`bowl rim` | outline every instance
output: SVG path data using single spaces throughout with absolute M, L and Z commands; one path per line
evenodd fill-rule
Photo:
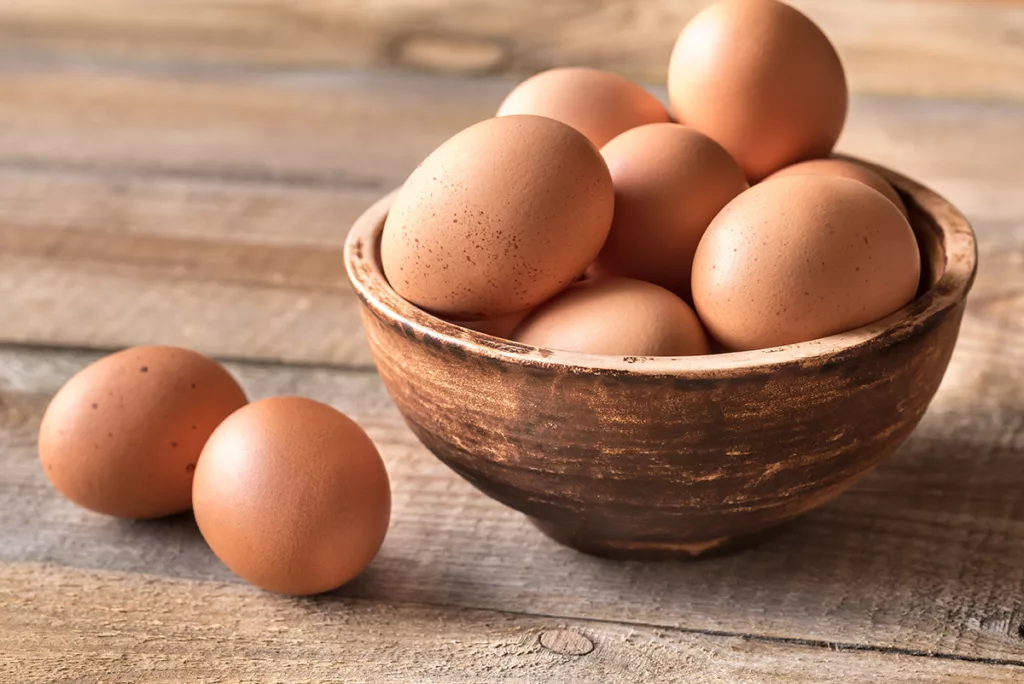
M 841 158 L 861 163 L 878 172 L 933 221 L 938 230 L 942 249 L 942 274 L 934 284 L 901 309 L 874 323 L 824 338 L 765 349 L 694 356 L 653 357 L 588 354 L 535 347 L 481 333 L 438 318 L 400 297 L 387 282 L 378 258 L 380 234 L 397 189 L 377 201 L 355 221 L 346 240 L 344 254 L 346 269 L 355 291 L 365 306 L 378 316 L 436 346 L 458 348 L 462 353 L 517 365 L 549 369 L 555 367 L 576 373 L 606 373 L 649 376 L 653 375 L 702 379 L 778 370 L 781 366 L 820 367 L 850 356 L 860 356 L 897 344 L 932 324 L 966 299 L 977 271 L 976 237 L 968 221 L 951 203 L 927 187 L 892 170 L 844 154 Z

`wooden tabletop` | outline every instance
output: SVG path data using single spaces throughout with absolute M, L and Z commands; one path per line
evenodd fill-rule
M 699 562 L 621 563 L 581 555 L 544 538 L 519 515 L 481 495 L 433 458 L 405 427 L 373 370 L 341 259 L 347 226 L 371 201 L 398 185 L 420 159 L 450 134 L 490 114 L 521 74 L 558 64 L 591 64 L 659 83 L 674 34 L 702 2 L 683 0 L 531 0 L 3 0 L 0 7 L 0 676 L 2 682 L 670 682 L 1024 682 L 1024 3 L 956 0 L 803 0 L 796 2 L 834 36 L 856 93 L 840 148 L 896 168 L 944 193 L 970 217 L 979 235 L 980 270 L 952 365 L 927 417 L 903 449 L 840 499 L 803 517 L 754 549 Z M 34 445 L 41 413 L 62 382 L 105 351 L 141 343 L 182 344 L 225 359 L 252 398 L 292 392 L 328 402 L 360 421 L 378 444 L 393 479 L 394 509 L 390 533 L 377 560 L 360 578 L 330 595 L 302 600 L 269 595 L 239 581 L 207 550 L 190 515 L 152 522 L 124 522 L 85 512 L 59 497 L 41 473 Z

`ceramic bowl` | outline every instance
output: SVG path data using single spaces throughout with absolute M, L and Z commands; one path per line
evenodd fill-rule
M 411 429 L 431 452 L 485 494 L 529 516 L 540 530 L 559 541 L 587 552 L 624 557 L 689 556 L 744 540 L 831 500 L 894 452 L 917 425 L 940 383 L 956 341 L 966 298 L 976 271 L 975 239 L 969 224 L 953 206 L 928 188 L 877 166 L 904 197 L 922 253 L 922 282 L 917 299 L 896 313 L 869 326 L 822 339 L 770 349 L 694 357 L 631 357 L 590 355 L 530 347 L 479 333 L 438 319 L 399 297 L 384 278 L 377 249 L 392 195 L 382 199 L 357 220 L 347 240 L 345 256 L 349 276 L 360 299 L 366 335 L 383 382 Z

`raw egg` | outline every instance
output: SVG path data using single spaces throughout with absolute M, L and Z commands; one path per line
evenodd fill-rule
M 683 300 L 662 287 L 639 280 L 623 278 L 600 278 L 577 283 L 536 310 L 520 324 L 512 337 L 517 341 L 533 346 L 574 352 L 631 356 L 680 356 L 705 354 L 709 352 L 708 339 L 695 313 Z
M 257 401 L 232 414 L 216 429 L 203 450 L 195 476 L 193 491 L 195 517 L 203 536 L 216 555 L 236 574 L 265 590 L 302 596 L 327 591 L 350 581 L 370 564 L 384 540 L 390 517 L 390 493 L 388 475 L 373 442 L 356 423 L 330 406 L 301 397 L 275 397 Z
M 39 435 L 39 452 L 43 469 L 52 484 L 68 499 L 92 511 L 125 518 L 154 518 L 190 509 L 193 475 L 206 440 L 223 419 L 248 402 L 240 386 L 220 364 L 194 351 L 164 346 L 145 346 L 124 350 L 96 361 L 72 377 L 53 398 L 42 419 Z
M 668 80 L 670 103 L 680 122 L 694 127 L 716 140 L 734 157 L 751 181 L 762 179 L 778 169 L 801 160 L 828 156 L 840 134 L 847 114 L 848 94 L 843 67 L 831 42 L 813 22 L 797 10 L 775 0 L 726 0 L 711 5 L 696 15 L 680 34 L 671 56 Z
M 906 217 L 907 211 L 905 206 L 897 191 L 880 174 L 861 164 L 843 159 L 827 158 L 801 162 L 784 168 L 774 173 L 768 178 L 775 178 L 794 175 L 821 174 L 849 178 L 861 182 L 878 191 L 897 206 Z
M 649 123 L 668 122 L 670 118 L 666 108 L 652 95 L 640 86 L 619 75 L 591 68 L 577 67 L 554 68 L 540 73 L 519 84 L 506 98 L 498 110 L 498 116 L 528 114 L 548 117 L 569 125 L 583 134 L 598 148 L 626 130 Z
M 468 321 L 498 318 L 532 308 L 578 278 L 597 255 L 606 238 L 612 221 L 614 195 L 610 173 L 598 151 L 583 135 L 567 125 L 547 118 L 523 115 L 489 119 L 468 128 L 441 145 L 412 174 L 397 195 L 384 226 L 380 249 L 384 274 L 397 293 L 417 306 L 445 318 Z
M 658 284 L 688 299 L 693 256 L 702 234 L 718 212 L 748 186 L 743 172 L 729 154 L 718 144 L 693 128 L 672 123 L 646 125 L 629 130 L 613 139 L 601 151 L 609 167 L 615 191 L 614 217 L 608 238 L 590 272 L 596 275 L 633 277 Z
M 709 333 L 730 350 L 751 350 L 816 339 L 866 325 L 895 312 L 914 298 L 920 279 L 920 254 L 911 226 L 895 205 L 874 189 L 851 179 L 825 175 L 797 175 L 764 181 L 738 196 L 724 208 L 705 232 L 694 258 L 692 290 L 695 306 Z

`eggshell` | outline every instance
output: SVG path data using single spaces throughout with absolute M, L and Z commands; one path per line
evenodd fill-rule
M 827 156 L 841 133 L 847 112 L 848 94 L 844 71 L 836 51 L 822 31 L 798 10 L 775 0 L 725 0 L 709 6 L 695 16 L 680 34 L 670 59 L 668 86 L 671 105 L 680 121 L 694 127 L 718 141 L 735 158 L 751 181 L 762 179 L 778 169 L 801 160 Z
M 730 350 L 749 350 L 812 340 L 867 325 L 896 311 L 914 298 L 920 279 L 920 253 L 910 225 L 893 203 L 865 184 L 846 178 L 823 175 L 798 175 L 768 180 L 744 192 L 723 209 L 705 233 L 695 254 L 692 288 L 696 308 L 709 333 Z
M 232 571 L 253 584 L 270 591 L 298 595 L 314 594 L 336 588 L 362 572 L 375 557 L 384 539 L 390 519 L 390 490 L 386 469 L 372 441 L 356 423 L 333 408 L 313 400 L 297 397 L 275 397 L 257 401 L 231 415 L 209 438 L 196 471 L 193 495 L 196 521 L 210 548 Z
M 207 438 L 223 419 L 248 401 L 239 385 L 221 365 L 197 352 L 166 346 L 145 346 L 124 350 L 96 361 L 72 377 L 53 398 L 41 421 L 38 448 L 43 469 L 52 484 L 68 499 L 95 512 L 126 518 L 154 518 L 190 509 L 193 474 Z
M 513 332 L 518 325 L 531 311 L 527 310 L 494 319 L 489 319 L 477 321 L 449 321 L 455 324 L 498 338 L 510 339 Z
M 594 275 L 634 277 L 660 285 L 687 299 L 690 295 L 690 276 L 694 252 L 703 233 L 717 213 L 731 200 L 748 187 L 743 172 L 726 151 L 714 141 L 694 129 L 679 124 L 665 123 L 646 125 L 629 130 L 609 142 L 601 151 L 611 172 L 615 193 L 615 212 L 609 236 L 593 267 Z
M 593 144 L 599 148 L 624 131 L 645 124 L 669 121 L 669 114 L 663 105 L 644 88 L 619 75 L 597 69 L 581 67 L 565 67 L 552 69 L 537 74 L 518 85 L 506 98 L 498 110 L 498 116 L 528 114 L 548 117 L 569 125 L 585 135 Z
M 537 309 L 519 325 L 513 336 L 516 341 L 533 346 L 574 352 L 630 356 L 680 356 L 705 354 L 709 352 L 709 342 L 695 313 L 683 300 L 660 286 L 638 280 L 622 278 L 601 278 L 579 282 Z
M 384 226 L 381 244 L 381 261 L 387 279 L 398 294 L 427 311 L 446 318 L 469 321 L 501 317 L 531 308 L 552 296 L 581 275 L 600 250 L 612 222 L 614 195 L 610 174 L 598 151 L 579 132 L 557 121 L 537 116 L 509 116 L 483 121 L 459 133 L 433 152 L 412 174 L 397 195 Z
M 880 174 L 861 164 L 841 159 L 827 158 L 801 162 L 784 168 L 772 174 L 769 178 L 775 178 L 795 175 L 820 174 L 849 178 L 861 182 L 878 191 L 897 206 L 904 215 L 908 215 L 905 205 L 897 192 Z

